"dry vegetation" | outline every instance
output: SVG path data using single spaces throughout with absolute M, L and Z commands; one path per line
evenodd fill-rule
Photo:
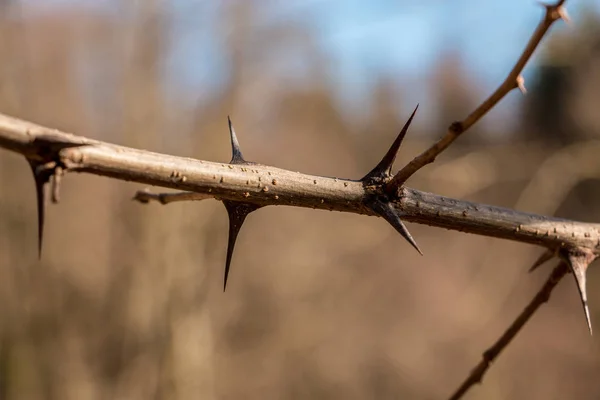
M 466 375 L 485 348 L 503 331 L 540 287 L 547 271 L 525 274 L 540 249 L 526 245 L 416 225 L 409 226 L 426 257 L 419 256 L 382 219 L 285 207 L 264 208 L 251 215 L 240 235 L 227 292 L 222 293 L 222 275 L 227 237 L 227 215 L 217 202 L 141 206 L 130 199 L 139 185 L 85 175 L 67 175 L 60 204 L 48 210 L 44 256 L 37 261 L 34 189 L 24 159 L 5 151 L 0 159 L 0 399 L 297 398 L 445 398 Z M 287 169 L 320 175 L 358 177 L 370 170 L 403 122 L 396 116 L 408 113 L 410 99 L 398 99 L 392 85 L 382 79 L 373 93 L 369 117 L 359 124 L 344 117 L 327 85 L 326 57 L 318 52 L 308 31 L 292 24 L 252 34 L 254 13 L 241 1 L 221 15 L 232 70 L 230 78 L 217 96 L 203 96 L 197 106 L 166 92 L 163 71 L 170 24 L 158 1 L 122 2 L 120 18 L 76 9 L 56 14 L 30 16 L 16 4 L 0 1 L 0 48 L 4 56 L 0 68 L 0 111 L 23 119 L 123 145 L 208 160 L 229 160 L 226 115 L 232 113 L 247 158 Z M 416 188 L 468 200 L 586 221 L 600 221 L 599 113 L 589 105 L 599 103 L 600 37 L 594 23 L 579 24 L 586 39 L 559 34 L 543 58 L 537 81 L 530 83 L 519 130 L 504 133 L 511 141 L 495 145 L 479 127 L 478 140 L 458 141 L 436 162 L 409 181 Z M 486 375 L 485 384 L 470 393 L 471 398 L 596 399 L 600 394 L 597 378 L 600 368 L 597 340 L 588 336 L 572 278 L 562 281 L 553 296 Z M 259 55 L 286 46 L 299 46 L 311 64 L 308 81 L 296 87 L 260 74 L 272 58 Z M 403 165 L 440 132 L 426 132 L 416 124 L 403 146 L 397 165 Z M 591 268 L 588 283 L 592 320 L 598 320 L 597 273 Z M 454 120 L 470 109 L 444 108 Z M 454 103 L 452 90 L 446 90 L 441 102 Z M 256 37 L 270 44 L 268 48 L 258 47 Z M 455 81 L 458 76 L 441 76 L 442 80 Z M 557 121 L 547 125 L 548 114 Z

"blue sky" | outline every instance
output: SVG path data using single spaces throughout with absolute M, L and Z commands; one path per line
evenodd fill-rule
M 314 31 L 320 45 L 340 63 L 342 76 L 359 75 L 368 71 L 401 74 L 418 74 L 430 68 L 444 49 L 452 48 L 462 54 L 472 71 L 487 80 L 495 80 L 505 74 L 544 12 L 536 0 L 282 0 L 270 2 L 262 13 L 265 22 L 284 20 L 302 21 Z M 172 40 L 183 43 L 179 47 L 182 56 L 205 50 L 202 46 L 215 47 L 210 42 L 211 16 L 221 4 L 240 0 L 166 0 L 161 3 L 171 10 L 178 34 Z M 119 2 L 112 0 L 20 0 L 24 4 L 49 10 L 79 4 L 99 9 L 109 9 Z M 600 12 L 600 0 L 567 0 L 567 8 L 575 23 L 585 5 Z M 191 65 L 183 74 L 195 74 Z
M 423 88 L 424 80 L 443 52 L 454 51 L 461 55 L 468 72 L 486 94 L 502 80 L 520 53 L 543 13 L 543 8 L 534 0 L 270 0 L 267 7 L 261 7 L 259 11 L 261 24 L 300 22 L 312 31 L 318 44 L 330 60 L 331 77 L 341 102 L 349 106 L 361 106 L 354 99 L 360 99 L 362 93 L 370 88 L 374 76 L 383 75 L 399 77 L 403 85 L 402 90 L 418 102 L 427 101 L 427 91 Z M 166 64 L 167 70 L 179 92 L 202 93 L 217 88 L 226 77 L 227 61 L 220 50 L 221 39 L 213 33 L 217 28 L 215 15 L 224 4 L 242 0 L 165 0 L 161 3 L 167 9 L 171 19 L 173 52 Z M 20 0 L 25 3 L 48 10 L 61 8 L 76 3 L 111 11 L 119 3 L 114 0 Z M 600 12 L 600 0 L 567 0 L 567 8 L 575 24 L 586 6 Z M 570 28 L 561 22 L 553 28 L 553 32 Z M 525 76 L 531 71 L 530 64 Z
M 464 55 L 475 71 L 480 71 L 489 78 L 502 75 L 518 54 L 543 14 L 543 9 L 535 0 L 383 0 L 377 1 L 355 0 L 292 0 L 282 3 L 281 10 L 275 13 L 284 18 L 306 19 L 311 27 L 317 31 L 322 43 L 330 52 L 347 61 L 348 65 L 363 65 L 392 71 L 401 70 L 416 73 L 423 68 L 429 68 L 444 48 L 453 47 Z M 575 23 L 585 5 L 600 12 L 600 0 L 569 0 L 567 8 Z
M 449 51 L 457 52 L 463 58 L 467 73 L 471 74 L 485 97 L 503 79 L 522 50 L 543 14 L 543 8 L 534 0 L 289 0 L 272 1 L 259 11 L 262 23 L 301 22 L 312 31 L 324 53 L 330 57 L 331 76 L 339 98 L 345 105 L 360 109 L 360 95 L 370 88 L 374 76 L 381 75 L 400 77 L 403 92 L 416 102 L 427 102 L 429 90 L 423 87 L 426 76 L 430 73 L 442 53 Z M 178 0 L 173 2 L 173 19 L 182 33 L 173 37 L 176 47 L 173 65 L 186 88 L 207 88 L 220 83 L 219 71 L 226 71 L 226 61 L 219 58 L 218 42 L 211 40 L 212 13 L 217 12 L 219 2 Z M 575 24 L 585 6 L 600 11 L 600 0 L 567 0 L 567 8 Z M 501 107 L 500 117 L 516 104 L 518 96 L 509 96 Z M 570 28 L 560 21 L 553 27 L 552 32 Z M 536 56 L 524 73 L 527 78 Z
M 342 102 L 350 106 L 373 81 L 372 76 L 381 74 L 401 77 L 401 81 L 409 83 L 403 90 L 418 101 L 427 101 L 427 90 L 423 90 L 422 82 L 442 53 L 455 50 L 463 57 L 468 73 L 473 75 L 482 91 L 491 91 L 504 77 L 522 50 L 543 14 L 543 8 L 534 0 L 383 0 L 376 1 L 356 0 L 282 0 L 270 2 L 260 13 L 265 24 L 284 21 L 300 21 L 313 31 L 318 43 L 331 60 L 332 77 Z M 214 47 L 211 52 L 218 53 L 218 45 L 210 40 L 211 16 L 217 3 L 210 1 L 177 0 L 173 18 L 184 33 L 174 36 L 178 41 L 175 59 L 200 60 L 204 62 L 184 63 L 172 61 L 182 68 L 177 75 L 186 78 L 187 87 L 216 85 L 220 80 L 213 71 L 225 70 L 222 60 L 217 57 L 206 57 L 207 47 Z M 568 0 L 567 8 L 575 24 L 584 6 L 600 10 L 600 0 Z M 553 32 L 570 28 L 560 21 L 553 28 Z M 203 15 L 202 22 L 198 23 L 198 15 Z

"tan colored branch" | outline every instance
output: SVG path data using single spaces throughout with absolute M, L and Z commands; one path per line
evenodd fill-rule
M 377 214 L 366 205 L 368 196 L 377 196 L 380 188 L 355 180 L 308 175 L 259 164 L 237 165 L 211 162 L 150 152 L 111 144 L 65 133 L 0 114 L 0 146 L 24 155 L 31 160 L 49 163 L 53 161 L 63 165 L 64 172 L 85 172 L 127 181 L 197 193 L 222 200 L 240 201 L 260 206 L 283 205 L 354 213 L 374 216 Z M 407 221 L 471 233 L 540 245 L 554 249 L 558 247 L 584 247 L 595 252 L 600 239 L 600 224 L 585 223 L 520 212 L 514 210 L 453 199 L 404 187 L 395 198 L 390 199 L 395 211 Z
M 502 99 L 513 89 L 518 88 L 523 92 L 525 91 L 523 78 L 521 72 L 545 35 L 554 22 L 560 19 L 568 19 L 564 6 L 565 0 L 559 0 L 556 4 L 545 5 L 545 15 L 536 28 L 521 55 L 505 79 L 496 90 L 462 121 L 457 121 L 452 123 L 443 137 L 401 169 L 387 185 L 387 190 L 392 191 L 406 182 L 412 175 L 425 166 L 435 161 L 436 157 L 452 144 L 456 139 L 471 127 L 485 115 Z

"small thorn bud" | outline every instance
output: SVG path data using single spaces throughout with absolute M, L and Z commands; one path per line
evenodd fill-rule
M 561 6 L 558 7 L 557 12 L 561 20 L 562 19 L 565 23 L 569 24 L 571 23 L 571 19 L 565 7 L 561 5 Z
M 527 94 L 527 90 L 525 86 L 525 80 L 523 76 L 521 75 L 519 75 L 516 79 L 516 87 L 520 90 L 523 95 Z

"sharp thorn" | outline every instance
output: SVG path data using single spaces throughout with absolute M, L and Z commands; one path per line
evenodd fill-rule
M 591 321 L 588 304 L 587 303 L 586 280 L 586 276 L 585 269 L 579 267 L 571 266 L 577 285 L 585 315 L 587 325 L 591 336 L 592 332 L 592 328 Z
M 229 230 L 228 243 L 224 276 L 224 280 L 223 291 L 225 291 L 227 283 L 230 266 L 235 245 L 238 234 L 247 216 L 253 211 L 261 207 L 250 203 L 245 203 L 226 200 L 222 201 L 228 213 L 229 219 Z
M 52 173 L 47 171 L 49 170 L 41 171 L 39 169 L 43 164 L 29 160 L 28 161 L 34 177 L 36 192 L 37 213 L 38 221 L 38 258 L 41 259 L 45 218 L 46 192 L 46 186 Z
M 418 103 L 414 110 L 388 151 L 375 168 L 362 178 L 363 181 L 370 178 L 379 177 L 383 177 L 391 175 L 391 170 L 397 154 L 414 116 L 419 106 Z
M 592 333 L 592 327 L 590 314 L 587 301 L 586 278 L 586 272 L 589 265 L 595 258 L 594 254 L 583 252 L 569 252 L 563 257 L 567 262 L 575 278 L 578 290 L 585 315 L 586 321 L 591 336 Z
M 232 156 L 230 164 L 244 164 L 248 163 L 244 160 L 238 140 L 230 118 L 228 115 L 228 123 L 230 134 L 232 150 Z
M 553 258 L 554 257 L 556 252 L 553 250 L 548 249 L 543 253 L 541 254 L 531 267 L 528 272 L 531 273 L 546 262 Z
M 386 220 L 393 227 L 422 255 L 423 254 L 416 242 L 398 215 L 397 211 L 393 208 L 389 202 L 384 202 L 380 200 L 375 200 L 371 205 L 373 211 Z

